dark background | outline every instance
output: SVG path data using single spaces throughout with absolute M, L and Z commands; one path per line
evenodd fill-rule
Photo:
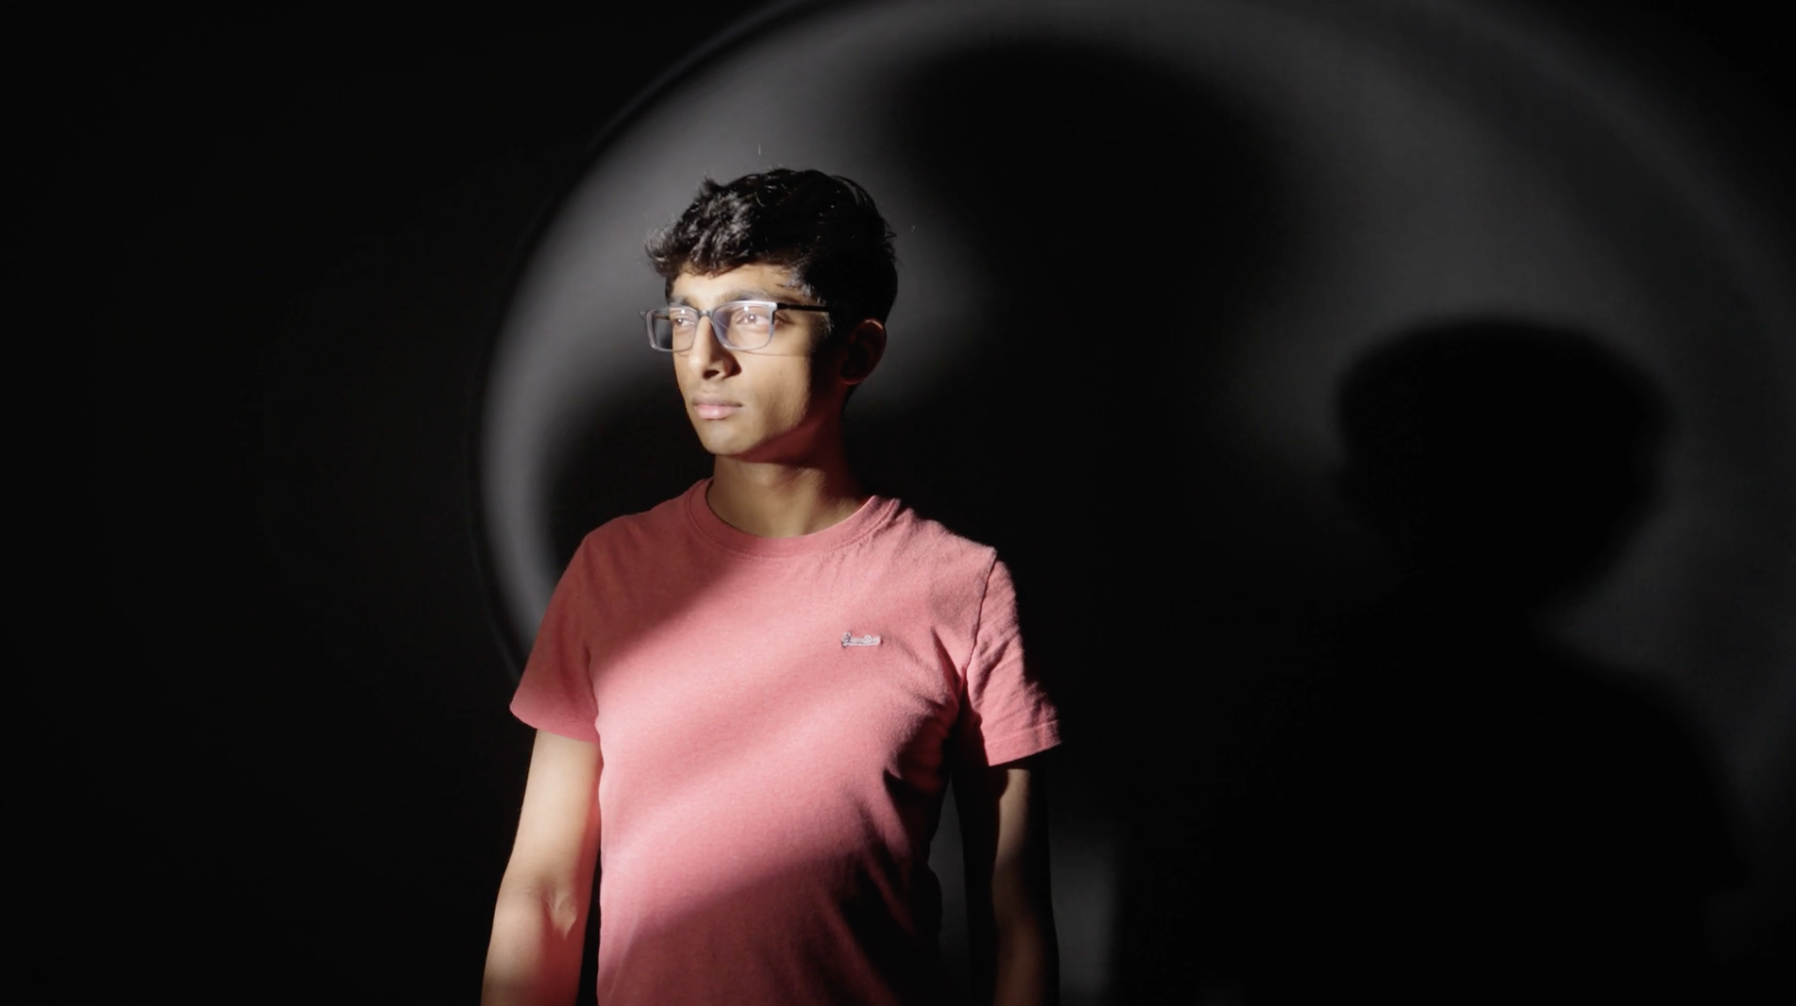
M 43 146 L 61 303 L 94 336 L 85 370 L 91 431 L 78 589 L 102 595 L 46 622 L 62 643 L 38 674 L 51 700 L 20 715 L 38 771 L 22 771 L 33 804 L 20 911 L 35 932 L 28 967 L 60 975 L 72 1002 L 112 992 L 168 990 L 182 999 L 450 1002 L 474 1000 L 530 739 L 505 710 L 512 685 L 474 540 L 469 449 L 484 360 L 518 260 L 543 212 L 589 160 L 594 137 L 682 51 L 728 26 L 756 4 L 692 3 L 532 22 L 519 14 L 411 25 L 336 23 L 298 14 L 225 24 L 173 19 L 61 32 L 62 69 L 40 105 L 56 139 Z M 1759 179 L 1779 179 L 1791 164 L 1784 112 L 1791 89 L 1783 41 L 1738 4 L 1584 4 L 1566 15 L 1608 47 L 1644 56 Z M 1770 975 L 1775 946 L 1735 968 Z M 1761 208 L 1787 224 L 1787 204 Z

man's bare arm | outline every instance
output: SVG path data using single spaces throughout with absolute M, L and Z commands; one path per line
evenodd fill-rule
M 989 1001 L 998 1006 L 1041 1006 L 1058 1002 L 1058 951 L 1051 901 L 1045 801 L 1032 771 L 1032 758 L 1013 763 L 966 772 L 956 779 L 957 803 L 963 830 L 975 1001 Z
M 516 840 L 499 890 L 483 985 L 482 1006 L 569 1006 L 576 997 L 600 828 L 596 791 L 602 761 L 596 744 L 537 731 Z

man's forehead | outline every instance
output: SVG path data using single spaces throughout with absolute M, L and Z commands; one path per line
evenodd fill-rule
M 790 268 L 763 263 L 752 263 L 719 273 L 701 273 L 691 269 L 682 271 L 670 286 L 670 300 L 677 303 L 697 302 L 701 300 L 719 303 L 731 300 L 787 296 L 800 288 Z

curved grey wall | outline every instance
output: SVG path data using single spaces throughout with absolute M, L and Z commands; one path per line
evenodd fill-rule
M 1341 374 L 1358 354 L 1427 319 L 1494 315 L 1584 328 L 1663 385 L 1675 426 L 1651 512 L 1607 578 L 1564 617 L 1562 632 L 1591 653 L 1675 689 L 1717 745 L 1760 844 L 1787 832 L 1796 631 L 1796 422 L 1788 252 L 1754 229 L 1751 199 L 1644 80 L 1571 39 L 1474 4 L 1100 3 L 885 3 L 822 8 L 743 36 L 673 82 L 608 141 L 531 256 L 496 348 L 485 407 L 481 492 L 491 557 L 511 625 L 527 641 L 580 531 L 673 494 L 708 469 L 685 431 L 664 359 L 645 348 L 635 313 L 662 295 L 639 250 L 647 232 L 679 213 L 703 175 L 723 179 L 770 166 L 813 166 L 852 176 L 873 192 L 899 235 L 901 286 L 888 358 L 850 411 L 875 473 L 951 523 L 1020 553 L 1052 611 L 1057 581 L 1111 591 L 1142 589 L 1152 551 L 1181 568 L 1183 632 L 1243 643 L 1213 621 L 1242 569 L 1268 605 L 1340 617 L 1367 583 L 1366 543 L 1328 489 L 1341 455 L 1330 407 Z M 1115 810 L 1096 770 L 1072 773 L 1060 871 L 1086 912 L 1067 927 L 1069 991 L 1102 987 Z M 1143 691 L 1181 681 L 1137 668 L 1074 666 L 1104 652 L 1103 622 L 1045 632 L 1043 654 L 1087 713 L 1091 737 L 1110 737 L 1100 719 L 1129 712 L 1112 678 L 1133 673 Z M 1000 382 L 1014 407 L 985 410 L 976 399 Z M 1106 537 L 1141 557 L 1132 566 L 1093 548 Z

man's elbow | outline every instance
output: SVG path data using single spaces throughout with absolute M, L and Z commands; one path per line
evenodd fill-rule
M 547 935 L 562 939 L 570 938 L 579 932 L 588 910 L 590 898 L 590 887 L 580 882 L 580 878 L 543 876 L 514 877 L 508 874 L 502 882 L 498 899 L 498 915 L 526 916 Z

